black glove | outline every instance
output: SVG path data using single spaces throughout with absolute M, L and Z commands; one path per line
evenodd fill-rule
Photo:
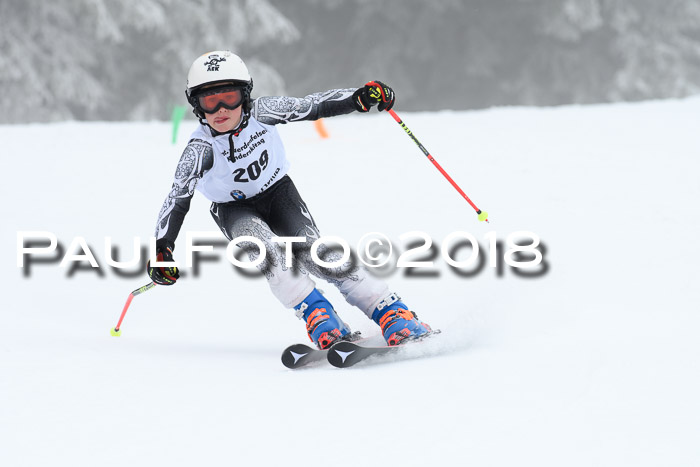
M 179 277 L 179 272 L 177 267 L 150 267 L 150 259 L 147 264 L 147 268 L 148 274 L 152 281 L 160 285 L 173 285 Z M 172 249 L 170 245 L 160 243 L 157 243 L 156 249 L 158 262 L 164 261 L 167 262 L 173 260 Z
M 370 81 L 353 93 L 353 103 L 356 109 L 360 112 L 368 112 L 373 105 L 378 104 L 378 111 L 389 110 L 393 107 L 395 100 L 395 94 L 392 88 L 380 81 Z

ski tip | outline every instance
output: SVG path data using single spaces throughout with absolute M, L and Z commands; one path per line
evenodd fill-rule
M 356 362 L 352 355 L 359 350 L 360 346 L 351 342 L 346 341 L 342 341 L 333 345 L 329 350 L 327 356 L 328 362 L 333 366 L 339 368 L 345 368 L 353 366 Z
M 295 369 L 300 367 L 307 363 L 308 356 L 318 350 L 303 344 L 295 344 L 288 347 L 283 351 L 281 359 L 283 365 L 290 369 Z
M 352 342 L 342 341 L 332 346 L 327 355 L 328 362 L 332 365 L 339 368 L 348 368 L 371 356 L 384 354 L 389 352 L 393 352 L 398 346 L 394 347 L 384 346 L 366 346 L 357 344 Z

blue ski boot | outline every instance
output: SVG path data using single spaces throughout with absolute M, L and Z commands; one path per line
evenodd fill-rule
M 373 312 L 372 318 L 381 328 L 384 338 L 389 346 L 395 346 L 401 344 L 404 340 L 418 337 L 433 331 L 429 325 L 420 321 L 414 312 L 408 310 L 407 306 L 400 301 L 400 297 L 396 294 L 392 294 L 383 300 Z
M 300 304 L 295 307 L 296 313 L 298 317 L 306 322 L 307 330 L 310 340 L 316 344 L 319 349 L 327 349 L 335 342 L 347 336 L 351 333 L 350 328 L 340 319 L 327 299 L 315 288 Z

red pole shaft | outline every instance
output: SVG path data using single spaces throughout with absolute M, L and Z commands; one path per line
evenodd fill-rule
M 114 329 L 115 331 L 119 331 L 121 325 L 127 311 L 134 297 L 135 296 L 147 291 L 151 289 L 157 285 L 153 282 L 150 283 L 131 292 L 128 297 L 126 302 L 117 325 Z
M 391 108 L 387 111 L 406 132 L 431 162 L 450 183 L 471 206 L 479 215 L 481 211 L 471 200 L 442 167 L 440 165 L 407 127 L 396 113 Z
M 118 322 L 117 326 L 115 327 L 115 331 L 119 331 L 121 324 L 130 305 L 134 297 L 133 293 L 130 293 L 124 307 Z

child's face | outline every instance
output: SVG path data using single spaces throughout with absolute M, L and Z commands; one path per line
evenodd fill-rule
M 230 110 L 223 107 L 214 113 L 213 114 L 205 113 L 205 117 L 210 126 L 218 132 L 223 133 L 230 131 L 236 128 L 241 120 L 242 106 L 239 106 L 233 110 Z

